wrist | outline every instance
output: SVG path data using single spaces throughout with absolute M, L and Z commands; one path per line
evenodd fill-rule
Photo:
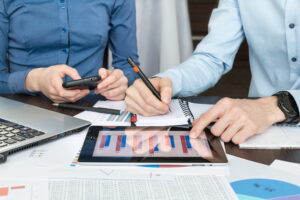
M 38 69 L 34 69 L 29 72 L 26 78 L 25 83 L 25 87 L 28 91 L 33 92 L 40 92 L 39 80 L 43 69 L 41 68 L 36 68 Z
M 265 105 L 265 108 L 267 113 L 267 117 L 271 124 L 274 124 L 286 120 L 286 116 L 285 115 L 282 111 L 278 106 L 278 97 L 274 96 L 270 96 L 272 97 L 265 97 L 258 100 Z

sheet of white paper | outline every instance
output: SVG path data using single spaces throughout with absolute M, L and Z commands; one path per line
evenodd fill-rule
M 299 163 L 295 163 L 279 160 L 275 160 L 270 166 L 276 169 L 284 171 L 288 173 L 298 175 L 300 178 L 300 165 Z
M 171 111 L 166 114 L 157 116 L 145 117 L 144 117 L 140 115 L 137 116 L 137 121 L 136 125 L 141 126 L 163 126 L 182 125 L 187 125 L 189 117 L 184 115 L 184 114 L 178 100 L 172 100 L 172 101 L 170 105 L 170 109 Z
M 300 148 L 300 127 L 284 127 L 272 126 L 267 130 L 263 133 L 252 137 L 249 139 L 244 143 L 239 145 L 241 149 L 266 149 L 264 148 L 270 149 L 291 148 Z
M 48 192 L 48 182 L 46 181 L 40 181 L 34 180 L 36 181 L 30 180 L 11 180 L 1 179 L 0 182 L 0 199 L 3 200 L 47 200 L 49 199 Z
M 136 179 L 132 178 L 128 179 L 58 179 L 53 178 L 49 180 L 50 195 L 50 199 L 63 200 L 99 199 L 121 199 L 125 200 L 154 199 L 159 199 L 166 200 L 171 199 L 186 200 L 190 199 L 215 200 L 219 199 L 226 200 L 233 200 L 237 199 L 233 191 L 227 181 L 223 177 L 209 176 L 167 176 L 159 175 L 144 179 Z
M 226 155 L 228 156 L 229 163 L 230 175 L 228 178 L 230 182 L 247 179 L 272 179 L 284 181 L 293 184 L 300 186 L 300 176 L 296 176 L 285 172 L 281 170 L 276 169 L 266 165 L 247 160 L 230 155 Z
M 82 119 L 89 121 L 94 125 L 103 126 L 129 126 L 131 125 L 130 118 L 130 113 L 126 111 L 126 105 L 124 101 L 98 101 L 94 106 L 94 107 L 98 107 L 116 109 L 121 110 L 121 115 L 115 115 L 105 114 L 94 112 L 85 111 L 77 115 L 76 117 Z
M 191 111 L 192 112 L 195 119 L 199 118 L 202 114 L 208 111 L 213 105 L 209 104 L 198 104 L 189 102 L 189 104 L 188 104 Z

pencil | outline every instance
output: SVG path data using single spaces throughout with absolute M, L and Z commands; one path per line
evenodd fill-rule
M 127 58 L 128 62 L 133 68 L 136 73 L 138 73 L 138 74 L 142 80 L 145 84 L 156 97 L 158 99 L 161 101 L 161 97 L 159 93 L 152 84 L 146 76 L 142 71 L 136 64 L 132 58 L 130 57 Z
M 73 109 L 78 110 L 88 111 L 101 113 L 105 114 L 120 115 L 120 112 L 122 111 L 118 110 L 105 108 L 95 107 L 86 107 L 80 106 L 69 104 L 57 104 L 55 103 L 51 105 L 61 108 Z

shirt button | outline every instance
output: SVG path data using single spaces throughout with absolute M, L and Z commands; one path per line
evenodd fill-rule
M 290 26 L 289 27 L 292 29 L 296 26 L 294 25 L 296 24 L 292 23 L 288 25 Z
M 293 61 L 291 62 L 296 62 L 297 60 L 296 56 L 295 58 L 294 56 L 291 60 Z
M 68 29 L 64 28 L 61 30 L 65 33 L 68 31 L 66 30 Z
M 66 48 L 62 50 L 65 54 L 66 53 L 68 52 L 68 49 Z
M 61 6 L 62 9 L 65 9 L 65 6 Z

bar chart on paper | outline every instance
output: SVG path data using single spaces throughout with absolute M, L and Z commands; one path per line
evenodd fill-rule
M 23 194 L 27 192 L 28 194 L 28 190 L 25 185 L 15 185 L 17 186 L 12 186 L 0 187 L 0 199 L 13 199 L 13 197 L 15 197 L 20 194 L 23 193 Z
M 139 157 L 141 156 L 154 157 L 210 157 L 212 153 L 207 140 L 204 136 L 200 139 L 191 139 L 186 132 L 170 134 L 171 135 L 144 133 L 132 135 L 127 135 L 121 132 L 115 131 L 117 132 L 111 132 L 108 134 L 99 134 L 95 147 L 93 155 L 94 157 L 104 156 L 111 157 L 109 156 L 126 157 Z
M 34 183 L 33 182 L 23 181 L 4 181 L 2 180 L 0 184 L 0 199 L 3 200 L 16 200 L 20 199 L 25 200 L 33 200 L 48 199 L 48 186 L 46 182 L 42 182 L 42 181 Z

